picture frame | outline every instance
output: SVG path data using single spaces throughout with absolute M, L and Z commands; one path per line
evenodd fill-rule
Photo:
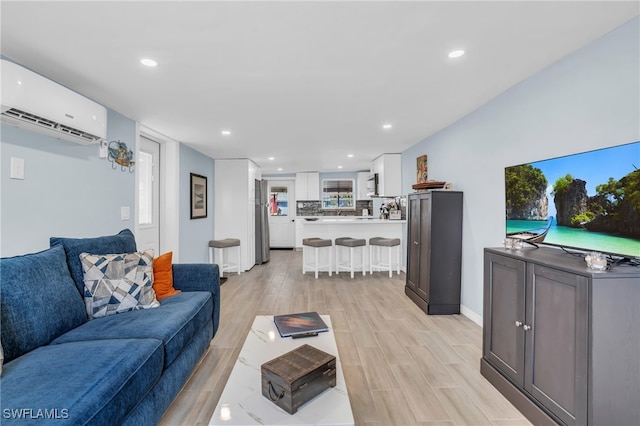
M 193 173 L 190 173 L 190 219 L 198 219 L 207 217 L 207 177 Z

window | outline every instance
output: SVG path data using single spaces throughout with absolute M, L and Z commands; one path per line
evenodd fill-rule
M 355 210 L 354 191 L 354 179 L 323 179 L 322 184 L 322 208 L 330 210 Z
M 270 208 L 269 208 L 271 216 L 288 216 L 288 188 L 285 186 L 272 186 L 270 196 Z

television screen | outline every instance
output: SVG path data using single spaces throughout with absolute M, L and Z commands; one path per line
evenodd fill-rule
M 525 164 L 505 167 L 506 237 L 518 238 L 526 241 L 610 254 L 628 258 L 640 258 L 640 141 L 628 144 Z

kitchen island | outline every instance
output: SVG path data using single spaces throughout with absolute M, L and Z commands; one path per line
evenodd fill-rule
M 365 248 L 365 266 L 369 271 L 369 249 L 368 244 L 369 238 L 375 237 L 392 238 L 399 238 L 401 241 L 401 250 L 404 243 L 403 232 L 403 225 L 406 224 L 406 220 L 389 220 L 366 217 L 355 216 L 347 217 L 337 217 L 325 217 L 298 219 L 300 226 L 300 234 L 297 239 L 302 247 L 302 239 L 315 237 L 319 238 L 335 240 L 337 238 L 344 237 L 361 238 L 367 240 L 367 245 Z M 324 257 L 320 259 L 319 264 L 327 264 L 327 253 L 324 249 L 320 255 Z M 335 271 L 335 246 L 333 246 L 332 253 L 334 253 L 333 266 Z M 387 253 L 383 251 L 383 257 Z

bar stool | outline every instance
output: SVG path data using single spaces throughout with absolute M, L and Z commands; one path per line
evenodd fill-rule
M 303 270 L 303 274 L 307 273 L 307 269 L 314 270 L 315 272 L 315 277 L 317 280 L 318 276 L 319 268 L 328 267 L 328 272 L 330 277 L 332 275 L 331 252 L 331 248 L 333 244 L 330 239 L 323 239 L 315 237 L 313 238 L 307 238 L 303 239 L 303 251 L 302 256 Z M 314 262 L 313 267 L 305 263 L 305 247 L 314 247 Z M 319 248 L 329 247 L 328 260 L 328 264 L 323 265 L 319 265 Z
M 225 271 L 232 272 L 230 271 L 236 270 L 238 274 L 241 274 L 241 254 L 240 239 L 227 238 L 220 240 L 209 240 L 209 263 L 214 263 L 214 250 L 218 250 L 219 260 L 218 264 L 219 266 L 219 275 L 221 279 Z M 225 249 L 228 249 L 232 247 L 237 247 L 237 263 L 224 263 L 225 253 Z
M 350 271 L 351 278 L 354 278 L 355 265 L 354 264 L 354 249 L 362 246 L 362 260 L 361 264 L 363 277 L 366 275 L 365 258 L 365 252 L 364 248 L 366 245 L 366 239 L 359 239 L 347 237 L 335 238 L 336 250 L 336 274 L 339 274 L 340 268 L 345 269 Z M 338 247 L 349 247 L 349 256 L 348 263 L 340 264 L 339 251 Z
M 399 238 L 391 238 L 373 237 L 369 239 L 370 275 L 375 267 L 381 272 L 383 268 L 389 270 L 389 277 L 392 277 L 392 250 L 395 246 L 396 251 L 397 273 L 400 274 L 400 244 L 401 242 Z M 382 263 L 382 247 L 388 247 L 388 263 Z M 373 247 L 377 247 L 377 262 L 375 262 Z

